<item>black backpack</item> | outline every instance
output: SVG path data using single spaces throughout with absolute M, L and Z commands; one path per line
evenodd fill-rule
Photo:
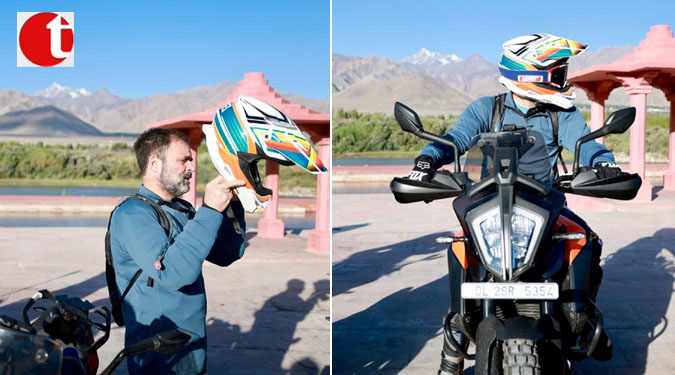
M 124 299 L 143 271 L 139 268 L 120 297 L 115 277 L 115 272 L 111 250 L 110 239 L 110 226 L 112 217 L 114 213 L 121 205 L 130 200 L 141 200 L 148 203 L 155 211 L 158 217 L 159 223 L 165 231 L 168 237 L 170 235 L 171 225 L 166 213 L 162 210 L 158 204 L 148 197 L 138 194 L 136 194 L 125 199 L 113 209 L 110 215 L 105 240 L 106 274 L 106 278 L 110 299 L 112 306 L 112 313 L 115 323 L 120 327 L 124 326 L 124 321 L 121 308 Z M 152 287 L 153 281 L 149 276 L 148 281 L 148 285 Z
M 507 93 L 503 93 L 495 96 L 495 97 L 490 128 L 490 132 L 494 132 L 501 123 L 503 118 L 505 100 Z M 558 145 L 558 129 L 559 127 L 557 111 L 549 105 L 546 109 L 549 115 L 551 121 L 554 141 L 558 148 L 558 159 L 562 166 L 565 173 L 568 173 L 567 169 L 562 156 L 563 146 Z M 553 175 L 558 176 L 557 168 L 553 167 Z

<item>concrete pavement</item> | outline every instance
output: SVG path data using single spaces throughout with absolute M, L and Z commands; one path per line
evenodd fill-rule
M 245 258 L 224 269 L 206 262 L 203 269 L 207 293 L 208 374 L 305 374 L 310 375 L 327 374 L 329 363 L 329 323 L 330 306 L 328 298 L 330 272 L 329 257 L 305 252 L 306 238 L 290 234 L 280 241 L 260 238 L 254 232 L 249 234 Z M 45 288 L 57 294 L 65 294 L 89 300 L 95 304 L 109 306 L 104 271 L 104 243 L 105 227 L 0 228 L 0 313 L 19 319 L 25 302 L 38 290 Z M 99 350 L 100 372 L 123 347 L 123 328 L 114 327 L 109 342 Z M 126 374 L 126 363 L 123 363 L 114 374 Z
M 361 194 L 352 192 L 333 195 L 333 373 L 337 375 L 352 374 L 435 374 L 438 368 L 442 343 L 441 320 L 448 307 L 449 289 L 447 274 L 446 246 L 435 244 L 435 237 L 452 233 L 460 228 L 449 200 L 403 205 L 395 202 L 392 195 L 383 193 Z M 675 318 L 675 305 L 672 300 L 675 265 L 675 192 L 660 191 L 652 204 L 621 204 L 617 211 L 610 214 L 597 212 L 578 212 L 604 240 L 603 263 L 605 274 L 598 301 L 615 348 L 614 360 L 604 363 L 588 360 L 577 365 L 575 374 L 675 374 L 675 331 L 669 325 Z M 469 361 L 467 374 L 473 374 Z

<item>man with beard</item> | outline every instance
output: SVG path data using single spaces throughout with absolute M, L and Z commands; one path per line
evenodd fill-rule
M 141 199 L 127 200 L 114 211 L 110 224 L 110 246 L 115 272 L 115 278 L 120 296 L 128 286 L 133 285 L 121 303 L 125 327 L 125 347 L 166 330 L 179 329 L 191 334 L 190 342 L 173 354 L 163 355 L 153 352 L 127 358 L 129 374 L 205 374 L 206 348 L 205 322 L 206 314 L 206 301 L 204 281 L 202 275 L 202 265 L 205 260 L 224 267 L 241 258 L 244 252 L 244 210 L 232 192 L 232 188 L 244 185 L 243 181 L 225 181 L 220 175 L 206 185 L 202 206 L 196 211 L 187 201 L 177 198 L 189 191 L 194 164 L 187 137 L 175 130 L 157 128 L 146 131 L 137 139 L 134 146 L 143 181 L 138 194 L 156 203 L 169 220 L 170 228 L 168 235 L 159 221 L 160 217 L 150 203 Z M 141 272 L 137 280 L 132 281 L 140 268 Z

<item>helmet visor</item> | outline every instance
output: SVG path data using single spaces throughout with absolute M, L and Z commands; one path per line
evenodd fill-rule
M 549 83 L 556 86 L 557 88 L 561 88 L 565 86 L 567 82 L 567 78 L 568 64 L 562 64 L 549 69 Z
M 499 68 L 501 75 L 508 79 L 518 82 L 542 84 L 547 84 L 559 89 L 565 87 L 567 83 L 567 76 L 568 64 L 561 64 L 546 70 L 510 70 L 500 66 Z

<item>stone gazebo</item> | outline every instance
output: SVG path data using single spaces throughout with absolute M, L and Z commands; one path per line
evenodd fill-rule
M 190 192 L 183 197 L 194 205 L 196 201 L 197 159 L 197 150 L 204 138 L 201 126 L 212 122 L 217 109 L 235 100 L 240 95 L 245 95 L 257 98 L 279 109 L 292 119 L 302 131 L 308 133 L 316 147 L 320 158 L 326 167 L 331 166 L 330 127 L 330 115 L 309 110 L 303 106 L 291 103 L 284 99 L 270 86 L 262 73 L 247 73 L 239 84 L 226 99 L 216 106 L 197 113 L 187 114 L 150 124 L 147 128 L 159 127 L 176 129 L 188 135 L 195 164 L 195 172 L 190 182 Z M 326 253 L 330 252 L 330 171 L 317 175 L 316 223 L 315 228 L 310 231 L 308 241 L 308 250 L 315 252 Z M 264 217 L 258 221 L 258 236 L 269 238 L 282 238 L 284 234 L 284 222 L 278 218 L 279 164 L 266 160 L 265 180 L 264 185 L 273 191 L 273 197 L 264 210 Z
M 675 190 L 675 38 L 667 25 L 653 25 L 646 36 L 632 52 L 621 60 L 610 64 L 593 66 L 570 75 L 569 81 L 586 92 L 591 102 L 591 131 L 600 128 L 604 121 L 604 103 L 613 89 L 623 87 L 630 96 L 630 105 L 637 109 L 636 119 L 630 130 L 630 171 L 638 174 L 643 178 L 642 186 L 635 200 L 640 201 L 652 201 L 652 185 L 645 177 L 646 137 L 646 117 L 647 103 L 646 96 L 655 88 L 662 90 L 670 103 L 669 165 L 664 177 L 664 189 Z

